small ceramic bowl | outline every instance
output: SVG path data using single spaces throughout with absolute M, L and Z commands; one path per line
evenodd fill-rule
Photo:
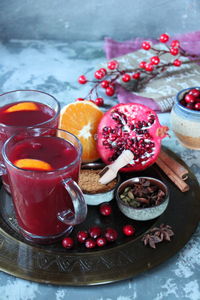
M 86 203 L 89 205 L 98 205 L 104 202 L 108 202 L 112 200 L 114 197 L 114 193 L 116 189 L 120 183 L 120 176 L 118 173 L 118 175 L 115 181 L 116 181 L 116 183 L 112 188 L 107 190 L 107 191 L 100 192 L 86 193 L 83 189 L 83 193 Z M 88 163 L 83 165 L 82 164 L 82 169 L 93 170 L 97 170 L 99 171 L 105 167 L 105 164 L 101 163 Z
M 167 186 L 164 183 L 157 179 L 149 177 L 136 177 L 127 180 L 120 184 L 116 191 L 116 197 L 118 206 L 121 212 L 128 217 L 134 220 L 143 221 L 145 221 L 153 219 L 159 216 L 166 210 L 169 200 L 169 194 Z M 124 190 L 126 187 L 130 187 L 133 183 L 137 183 L 142 178 L 147 180 L 151 182 L 152 184 L 157 185 L 158 185 L 161 190 L 165 193 L 165 197 L 161 204 L 154 206 L 142 208 L 137 208 L 130 206 L 126 203 L 120 199 L 120 195 Z

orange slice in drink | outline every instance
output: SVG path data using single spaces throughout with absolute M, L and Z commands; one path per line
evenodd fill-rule
M 24 111 L 34 111 L 39 109 L 37 105 L 38 104 L 36 104 L 33 102 L 21 102 L 19 103 L 9 107 L 5 112 L 6 112 L 10 113 L 8 112 Z
M 75 135 L 81 142 L 83 148 L 82 161 L 85 162 L 91 162 L 96 160 L 100 157 L 97 150 L 95 138 L 95 134 L 97 133 L 97 129 L 99 122 L 103 115 L 103 112 L 93 103 L 89 101 L 76 101 L 78 102 L 71 103 L 65 106 L 61 111 L 59 128 L 67 131 Z
M 15 161 L 14 164 L 17 167 L 22 169 L 33 170 L 49 171 L 53 170 L 53 169 L 50 164 L 41 160 L 34 159 L 30 159 L 29 158 L 25 159 L 20 159 Z

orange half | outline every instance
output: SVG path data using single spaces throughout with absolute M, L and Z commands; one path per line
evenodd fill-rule
M 19 159 L 14 162 L 14 165 L 19 168 L 31 170 L 38 170 L 49 171 L 53 170 L 50 164 L 41 160 L 33 159 Z
M 83 148 L 82 161 L 85 162 L 91 162 L 100 158 L 99 154 L 97 150 L 95 136 L 97 132 L 97 128 L 100 121 L 104 113 L 93 103 L 89 101 L 76 101 L 78 102 L 71 103 L 65 106 L 61 111 L 59 128 L 67 131 L 75 135 L 81 142 Z
M 21 102 L 23 103 L 19 103 L 9 107 L 5 112 L 6 112 L 10 113 L 8 112 L 23 111 L 35 111 L 39 109 L 37 105 L 38 104 L 36 104 L 33 102 Z

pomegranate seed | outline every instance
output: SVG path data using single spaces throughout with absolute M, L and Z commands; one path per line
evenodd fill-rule
M 62 242 L 62 246 L 67 249 L 71 249 L 72 248 L 74 244 L 74 240 L 70 237 L 67 237 L 63 239 Z
M 181 66 L 182 63 L 183 62 L 178 59 L 176 59 L 175 61 L 174 59 L 173 65 L 177 67 Z
M 89 230 L 89 233 L 91 237 L 95 239 L 101 235 L 101 228 L 97 226 L 93 226 L 95 227 L 91 227 Z
M 151 43 L 147 41 L 144 41 L 142 44 L 142 48 L 145 50 L 150 50 L 151 48 Z
M 132 236 L 135 232 L 135 230 L 133 226 L 131 225 L 126 225 L 124 226 L 123 227 L 123 233 L 127 236 Z
M 154 69 L 153 65 L 151 63 L 147 63 L 145 67 L 145 70 L 149 72 L 152 72 Z
M 138 73 L 134 73 L 132 76 L 132 78 L 137 80 L 138 79 L 140 78 L 140 72 L 136 72 Z
M 195 103 L 195 107 L 194 105 L 195 110 L 200 110 L 200 102 Z
M 91 249 L 95 247 L 96 245 L 96 241 L 92 238 L 88 238 L 85 242 L 85 247 L 89 249 Z
M 108 69 L 113 70 L 115 70 L 118 66 L 119 65 L 117 61 L 115 60 L 113 60 L 107 63 L 109 64 L 107 65 Z
M 125 73 L 122 77 L 122 81 L 127 82 L 131 80 L 131 76 L 129 74 Z
M 174 47 L 171 47 L 170 50 L 170 54 L 174 56 L 178 55 L 179 53 L 179 49 Z
M 190 90 L 189 94 L 191 94 L 195 96 L 196 98 L 200 97 L 200 90 L 196 89 L 191 89 L 193 90 Z
M 84 243 L 88 237 L 88 232 L 86 231 L 79 231 L 77 234 L 77 239 L 79 243 Z
M 101 82 L 101 87 L 105 89 L 106 88 L 109 86 L 110 82 L 107 80 L 105 80 Z
M 112 211 L 112 208 L 110 204 L 106 203 L 103 203 L 101 204 L 99 210 L 100 208 L 100 212 L 103 216 L 107 216 L 111 215 Z
M 188 103 L 194 103 L 196 98 L 195 96 L 191 94 L 187 94 L 184 98 L 185 102 Z
M 160 36 L 159 41 L 162 43 L 164 43 L 168 42 L 169 38 L 169 35 L 165 33 Z
M 177 40 L 173 40 L 171 43 L 171 47 L 175 48 L 179 48 L 180 46 L 180 42 Z
M 158 56 L 154 56 L 150 58 L 151 63 L 154 65 L 158 65 L 160 62 L 160 58 Z
M 84 98 L 77 98 L 76 101 L 84 101 Z
M 141 61 L 139 65 L 140 68 L 145 69 L 147 63 L 145 61 Z
M 84 75 L 80 75 L 82 76 L 79 76 L 78 81 L 80 84 L 86 84 L 87 82 L 87 80 L 85 76 Z
M 94 102 L 95 102 L 96 105 L 100 107 L 104 105 L 104 101 L 103 98 L 96 98 Z
M 106 95 L 109 96 L 113 96 L 115 92 L 114 88 L 112 86 L 108 86 L 106 89 Z
M 107 228 L 105 232 L 105 236 L 107 240 L 107 241 L 112 242 L 113 242 L 117 239 L 118 235 L 118 234 L 116 230 L 112 228 Z
M 97 246 L 101 247 L 106 245 L 107 241 L 105 237 L 98 237 L 96 241 L 97 245 Z

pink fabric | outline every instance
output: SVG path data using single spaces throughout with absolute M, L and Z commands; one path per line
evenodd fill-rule
M 141 38 L 137 38 L 133 40 L 123 41 L 125 42 L 119 42 L 112 39 L 108 37 L 105 38 L 104 49 L 105 53 L 108 60 L 119 56 L 127 54 L 134 51 L 139 50 L 144 39 Z M 160 107 L 153 99 L 139 96 L 125 89 L 118 84 L 116 89 L 118 101 L 121 103 L 126 103 L 131 102 L 144 104 L 157 111 L 160 111 Z M 172 38 L 171 38 L 169 42 L 172 40 L 177 39 L 181 42 L 181 47 L 185 50 L 192 54 L 200 54 L 200 31 L 195 32 L 182 34 L 178 34 Z M 146 39 L 144 40 L 152 41 L 153 44 L 157 43 L 157 40 L 153 39 Z

